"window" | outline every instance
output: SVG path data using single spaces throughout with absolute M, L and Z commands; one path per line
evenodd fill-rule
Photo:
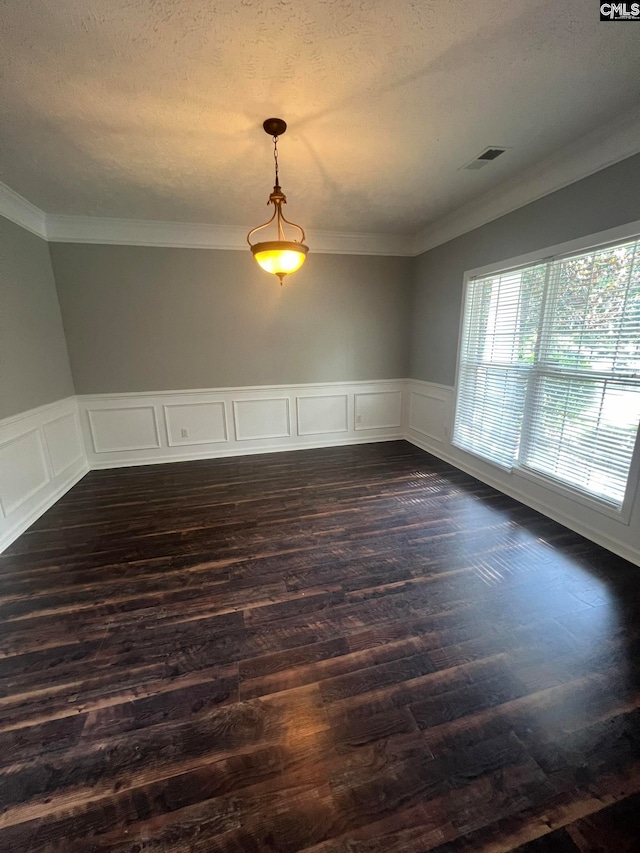
M 622 506 L 640 418 L 640 238 L 612 246 L 543 261 L 470 280 L 467 285 L 463 320 L 453 444 L 502 467 L 528 470 L 568 486 L 620 510 Z

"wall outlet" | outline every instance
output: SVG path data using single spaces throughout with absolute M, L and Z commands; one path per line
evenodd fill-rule
M 188 429 L 184 428 L 181 428 L 181 438 L 189 438 L 189 433 Z

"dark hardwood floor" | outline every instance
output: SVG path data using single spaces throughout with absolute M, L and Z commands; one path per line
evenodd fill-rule
M 640 570 L 403 441 L 388 443 L 90 473 L 0 557 L 0 850 L 15 853 L 311 851 L 315 853 L 391 853 L 395 851 L 569 853 L 640 851 Z

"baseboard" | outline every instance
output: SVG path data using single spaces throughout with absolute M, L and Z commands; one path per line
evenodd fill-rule
M 146 465 L 173 464 L 181 462 L 206 460 L 210 459 L 225 458 L 291 451 L 296 451 L 394 441 L 405 440 L 403 431 L 396 434 L 385 434 L 374 437 L 351 437 L 339 440 L 331 440 L 317 441 L 305 443 L 299 442 L 274 446 L 267 445 L 245 448 L 234 447 L 233 449 L 203 452 L 192 452 L 176 457 L 172 456 L 148 457 L 141 459 L 123 457 L 93 463 L 90 470 L 105 470 L 129 467 L 137 467 Z
M 76 398 L 71 397 L 0 421 L 0 552 L 4 550 L 23 533 L 66 492 L 86 474 L 89 469 L 79 423 Z

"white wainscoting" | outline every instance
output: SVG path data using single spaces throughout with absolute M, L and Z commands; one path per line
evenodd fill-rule
M 71 398 L 0 421 L 0 552 L 10 544 L 89 470 L 337 445 L 405 439 L 640 566 L 640 479 L 635 472 L 630 488 L 637 494 L 628 523 L 608 516 L 515 471 L 505 472 L 451 445 L 454 398 L 454 388 L 415 380 L 393 380 L 374 382 L 213 389 L 179 392 L 95 395 Z
M 453 464 L 452 447 L 450 443 L 453 421 L 455 401 L 455 391 L 453 387 L 411 379 L 406 382 L 406 417 L 405 438 L 415 445 Z
M 403 401 L 406 380 L 267 386 L 121 394 L 84 395 L 77 399 L 89 464 L 92 469 L 139 465 L 304 448 L 399 439 L 404 437 Z
M 98 454 L 132 450 L 145 450 L 161 447 L 156 410 L 153 405 L 136 405 L 88 410 L 88 423 L 92 441 L 93 451 Z
M 355 420 L 354 429 L 358 431 L 380 429 L 400 429 L 402 425 L 402 389 L 396 390 L 372 390 L 355 394 Z
M 260 397 L 238 400 L 233 400 L 235 441 L 267 440 L 291 437 L 290 407 L 288 397 Z
M 338 394 L 298 395 L 296 399 L 297 413 L 297 432 L 299 436 L 312 435 L 325 435 L 348 432 L 349 394 Z
M 7 547 L 88 471 L 88 466 L 79 422 L 76 398 L 69 398 L 0 421 L 0 551 Z
M 416 433 L 427 440 L 441 444 L 448 438 L 453 396 L 453 389 L 446 386 L 424 383 L 410 382 L 408 392 L 408 409 L 407 430 Z
M 629 521 L 614 518 L 586 505 L 577 497 L 572 497 L 571 492 L 539 480 L 533 481 L 516 470 L 505 471 L 463 451 L 451 444 L 455 399 L 453 388 L 415 380 L 408 380 L 406 390 L 408 401 L 408 413 L 405 438 L 412 443 L 558 522 L 635 564 L 640 566 L 640 480 L 632 467 L 629 486 L 635 497 Z
M 224 401 L 214 402 L 201 401 L 193 403 L 177 403 L 166 405 L 163 408 L 169 446 L 186 446 L 219 443 L 228 441 L 226 407 Z

